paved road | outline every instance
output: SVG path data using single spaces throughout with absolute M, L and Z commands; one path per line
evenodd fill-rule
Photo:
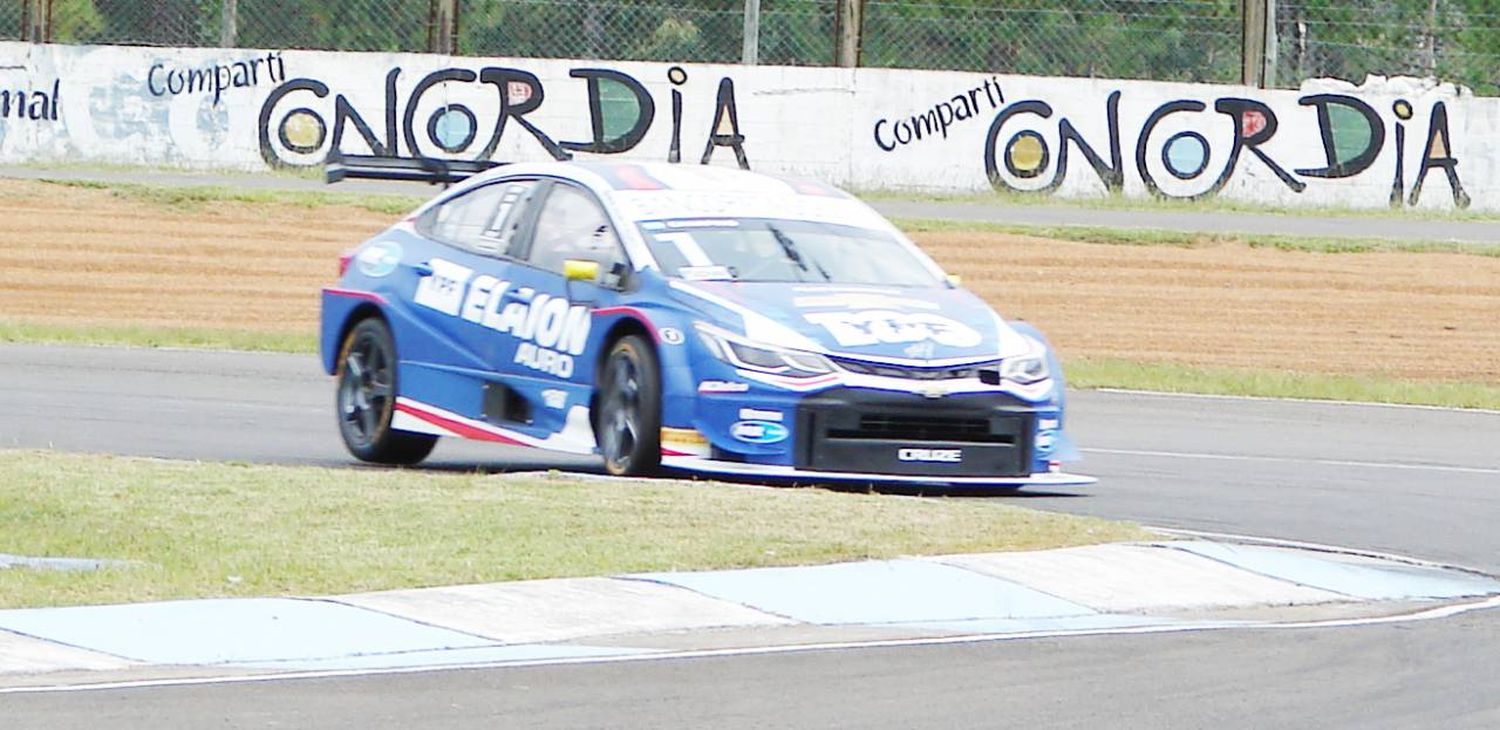
M 1034 226 L 1071 226 L 1165 230 L 1208 233 L 1376 238 L 1410 241 L 1447 241 L 1488 246 L 1500 246 L 1500 220 L 1453 220 L 1436 217 L 1383 217 L 1371 215 L 1293 215 L 1249 212 L 1103 208 L 1069 205 L 1056 201 L 1030 205 L 995 202 L 973 203 L 881 199 L 870 201 L 875 208 L 890 217 L 940 219 Z M 76 169 L 52 169 L 0 166 L 0 176 L 28 179 L 63 179 L 176 186 L 226 185 L 253 189 L 326 190 L 427 196 L 435 192 L 433 186 L 411 183 L 349 181 L 332 188 L 315 179 L 272 175 L 179 173 Z
M 1500 533 L 1475 519 L 1475 514 L 1500 515 L 1500 414 L 1411 408 L 1093 392 L 1072 395 L 1070 429 L 1087 453 L 1079 471 L 1101 476 L 1102 486 L 1063 494 L 1024 492 L 1016 500 L 1026 506 L 1138 520 L 1156 525 L 1242 533 L 1405 553 L 1500 571 Z M 333 427 L 331 382 L 312 356 L 278 354 L 0 345 L 0 414 L 0 445 L 125 453 L 169 457 L 333 465 L 351 464 Z M 555 466 L 597 468 L 596 461 L 444 439 L 430 463 L 447 468 L 529 469 Z
M 1357 728 L 1364 730 L 1432 728 L 1489 730 L 1500 727 L 1498 617 L 1470 615 L 1435 624 L 1335 630 L 1127 636 L 668 661 L 649 664 L 563 666 L 214 686 L 96 691 L 81 694 L 0 696 L 7 728 L 195 730 L 204 727 L 402 730 L 409 728 L 669 728 L 731 730 L 742 728 L 1067 728 L 1112 730 L 1182 728 Z
M 1500 714 L 1500 614 L 1481 613 L 1448 620 L 1392 627 L 1086 638 L 603 665 L 465 671 L 224 686 L 0 697 L 0 708 L 21 727 L 150 727 L 197 726 L 204 717 L 226 717 L 243 726 L 450 727 L 507 725 L 533 727 L 991 726 L 1023 722 L 1050 727 L 1281 726 L 1406 727 L 1494 727 Z M 1103 478 L 1096 489 L 1015 498 L 1018 504 L 1189 528 L 1274 536 L 1398 552 L 1500 572 L 1500 459 L 1500 414 L 1367 406 L 1083 392 L 1073 399 L 1075 434 L 1088 450 L 1085 471 Z M 185 457 L 318 464 L 348 464 L 331 423 L 331 387 L 311 356 L 0 345 L 0 445 Z M 532 469 L 558 461 L 484 445 L 444 442 L 435 455 L 438 466 Z

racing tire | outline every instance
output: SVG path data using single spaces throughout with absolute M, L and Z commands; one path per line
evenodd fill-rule
M 614 343 L 604 361 L 600 380 L 599 413 L 595 428 L 600 451 L 608 474 L 619 476 L 640 476 L 652 474 L 660 467 L 661 400 L 659 366 L 654 349 L 649 341 L 638 335 L 627 335 Z
M 396 430 L 391 427 L 397 392 L 397 363 L 395 343 L 387 324 L 379 317 L 368 317 L 350 329 L 341 348 L 337 373 L 336 410 L 340 434 L 349 452 L 361 461 L 393 465 L 410 465 L 418 463 L 428 456 L 436 444 L 437 436 Z

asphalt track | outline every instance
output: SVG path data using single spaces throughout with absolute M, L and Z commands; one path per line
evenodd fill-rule
M 7 727 L 199 727 L 210 717 L 233 726 L 404 727 L 987 727 L 1026 724 L 1045 727 L 1497 727 L 1500 719 L 1500 611 L 1484 611 L 1436 621 L 1388 626 L 1043 639 L 967 644 L 425 673 L 225 685 L 122 689 L 62 694 L 0 696 Z M 1025 506 L 1141 520 L 1155 525 L 1286 538 L 1401 553 L 1500 573 L 1500 414 L 1430 409 L 1094 392 L 1075 393 L 1071 429 L 1087 451 L 1081 471 L 1102 477 L 1100 486 L 1063 493 L 1008 497 Z M 0 345 L 0 446 L 286 463 L 347 464 L 332 425 L 330 384 L 310 356 Z M 442 443 L 433 463 L 440 468 L 516 469 L 593 464 L 476 444 Z

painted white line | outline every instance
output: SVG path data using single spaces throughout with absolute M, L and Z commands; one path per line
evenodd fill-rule
M 1241 455 L 1145 450 L 1085 448 L 1080 450 L 1085 453 L 1207 460 L 1261 462 L 1383 469 L 1491 475 L 1500 475 L 1500 468 L 1466 467 L 1429 464 L 1412 464 L 1347 460 Z
M 1500 415 L 1500 410 L 1476 408 L 1466 408 L 1417 404 L 1391 403 L 1326 399 L 1188 393 L 1170 392 L 1117 388 L 1087 388 L 1079 390 L 1107 393 L 1153 397 L 1187 399 L 1204 399 L 1273 402 L 1280 402 L 1304 404 L 1406 409 L 1494 415 Z
M 1259 630 L 1357 627 L 1436 620 L 1481 610 L 1500 608 L 1500 595 L 1481 600 L 1442 606 L 1402 615 L 1283 623 L 1222 623 L 1044 631 L 821 643 L 724 649 L 690 650 L 619 656 L 554 658 L 471 664 L 379 669 L 309 671 L 211 677 L 123 681 L 88 684 L 0 688 L 0 695 L 80 692 L 146 688 L 241 684 L 308 679 L 348 678 L 374 676 L 588 664 L 610 664 L 631 662 L 787 654 L 822 651 L 920 647 L 1051 638 L 1179 633 L 1232 629 Z

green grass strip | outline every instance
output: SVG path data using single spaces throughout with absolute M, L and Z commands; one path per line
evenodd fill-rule
M 1069 386 L 1087 389 L 1109 388 L 1163 392 L 1424 405 L 1458 408 L 1500 410 L 1500 384 L 1471 382 L 1431 381 L 1365 376 L 1353 376 L 1242 368 L 1215 368 L 1103 358 L 1070 358 L 1064 363 Z
M 1500 247 L 1448 241 L 1406 241 L 1378 238 L 1289 236 L 1182 232 L 1166 230 L 1073 226 L 1040 226 L 934 219 L 893 219 L 898 226 L 909 232 L 990 232 L 1101 244 L 1195 247 L 1237 244 L 1260 248 L 1322 253 L 1420 252 L 1456 253 L 1500 257 Z M 170 186 L 82 180 L 45 180 L 44 184 L 109 191 L 114 196 L 167 209 L 193 211 L 223 202 L 304 207 L 350 206 L 386 215 L 398 215 L 409 212 L 428 198 L 419 196 L 246 188 L 227 186 Z
M 1495 257 L 1500 257 L 1500 247 L 1450 241 L 1408 241 L 1376 238 L 1299 236 L 1185 232 L 1151 229 L 1136 229 L 1076 226 L 1039 226 L 928 219 L 894 219 L 893 223 L 908 233 L 937 232 L 987 232 L 1107 245 L 1158 246 L 1193 248 L 1232 245 L 1312 253 L 1451 253 Z
M 941 203 L 976 204 L 1106 210 L 1133 210 L 1167 212 L 1233 212 L 1287 216 L 1479 221 L 1500 220 L 1500 213 L 1490 211 L 1395 207 L 1363 207 L 1328 205 L 1282 205 L 1233 200 L 1225 197 L 1192 200 L 1107 194 L 1073 197 L 999 191 L 982 191 L 971 193 L 936 193 L 907 190 L 872 189 L 851 191 L 868 200 L 928 201 Z M 48 162 L 18 166 L 41 171 L 41 176 L 52 170 L 61 173 L 99 173 L 150 177 L 154 174 L 240 177 L 246 179 L 323 180 L 325 173 L 322 165 L 251 172 L 233 168 L 211 169 L 165 164 L 117 164 L 93 162 Z
M 994 500 L 918 498 L 791 488 L 759 488 L 674 481 L 617 481 L 564 476 L 496 476 L 414 470 L 352 469 L 182 462 L 30 451 L 0 451 L 0 552 L 27 556 L 104 558 L 135 562 L 91 572 L 63 572 L 26 568 L 0 569 L 0 607 L 53 606 L 214 596 L 318 595 L 424 586 L 655 571 L 801 565 L 904 556 L 1041 549 L 1153 538 L 1136 525 L 1029 510 Z
M 318 345 L 317 334 L 311 333 L 243 331 L 207 328 L 130 326 L 126 325 L 59 325 L 0 320 L 0 342 L 37 344 L 183 348 L 304 353 L 316 353 Z
M 176 210 L 199 210 L 214 204 L 227 202 L 263 205 L 282 205 L 306 208 L 333 206 L 348 206 L 388 215 L 399 215 L 409 212 L 429 198 L 425 197 L 382 194 L 264 189 L 226 186 L 167 186 L 97 181 L 44 179 L 39 182 L 51 185 L 108 191 L 111 195 L 135 202 Z
M 858 192 L 859 197 L 872 201 L 915 201 L 948 204 L 989 205 L 1099 210 L 1141 211 L 1169 213 L 1235 213 L 1300 217 L 1329 217 L 1359 219 L 1443 220 L 1448 221 L 1500 221 L 1500 213 L 1481 210 L 1459 210 L 1435 208 L 1371 207 L 1299 205 L 1291 206 L 1213 198 L 1201 200 L 1184 200 L 1165 198 L 1127 197 L 1120 195 L 1081 197 L 993 192 L 962 194 L 927 193 L 908 191 L 875 190 Z

